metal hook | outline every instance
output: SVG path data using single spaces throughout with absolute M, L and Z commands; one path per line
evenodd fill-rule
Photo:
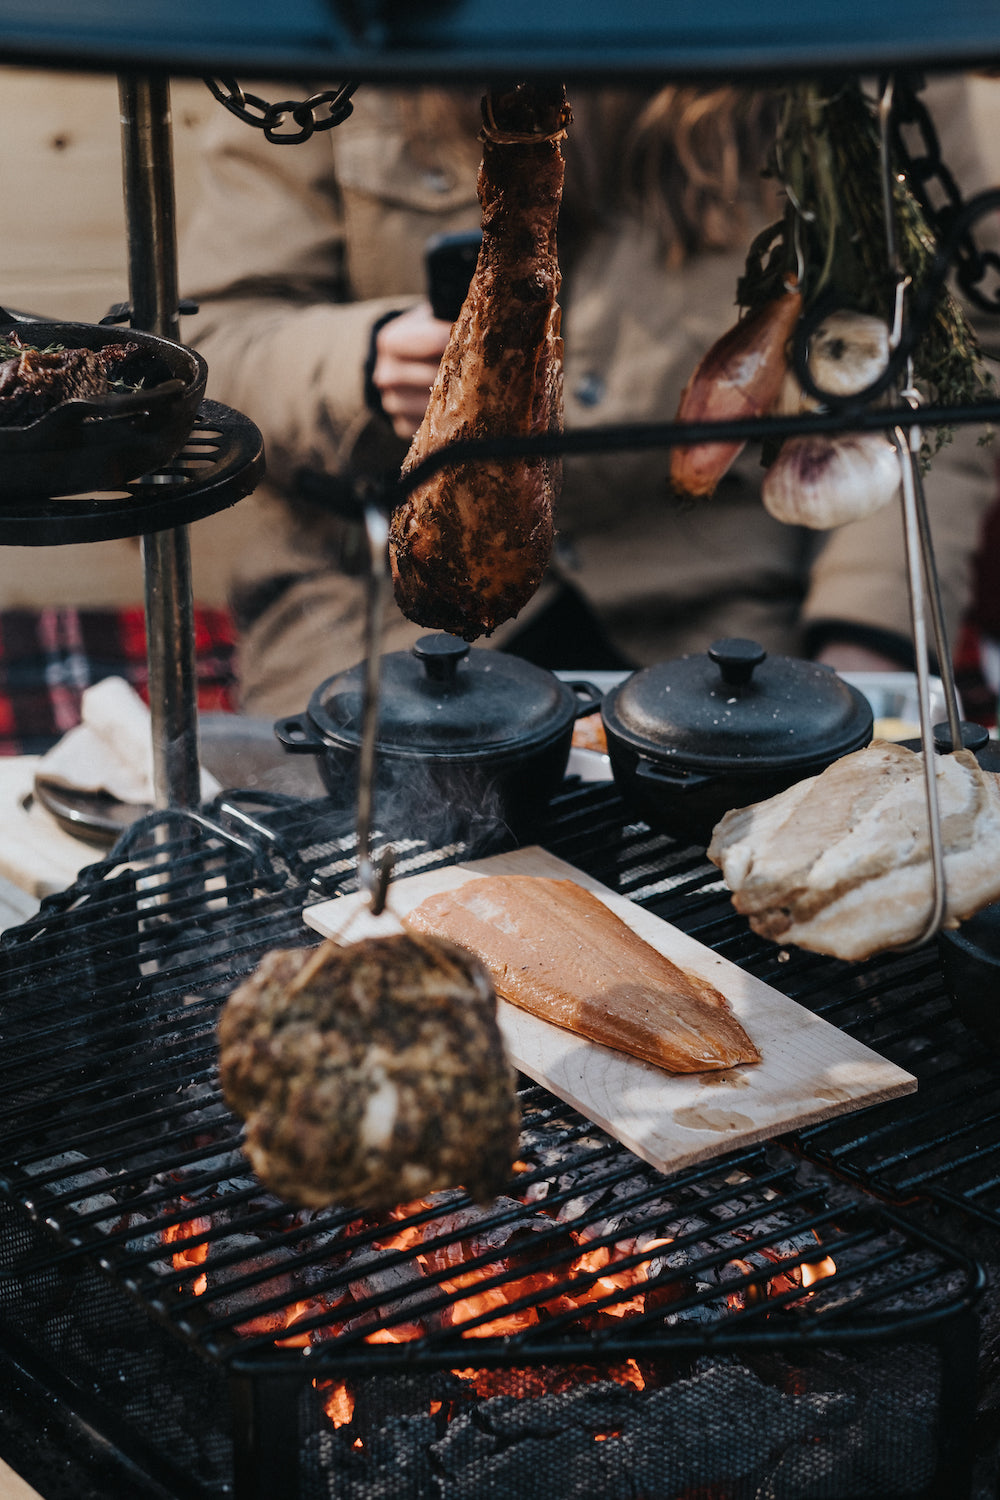
M 356 833 L 359 887 L 367 896 L 371 913 L 378 916 L 384 909 L 394 861 L 394 850 L 387 845 L 376 864 L 372 859 L 371 842 L 383 626 L 391 579 L 388 558 L 389 527 L 387 515 L 370 494 L 363 499 L 363 517 L 369 552 L 369 573 L 366 614 L 366 651 L 359 760 Z
M 932 879 L 932 897 L 929 912 L 919 935 L 899 948 L 906 953 L 923 945 L 940 929 L 946 913 L 947 889 L 936 771 L 936 755 L 930 705 L 930 678 L 926 610 L 929 605 L 936 654 L 944 688 L 953 748 L 962 748 L 961 724 L 919 462 L 922 437 L 920 426 L 914 423 L 907 434 L 897 425 L 892 432 L 900 463 L 903 523 L 917 683 Z M 883 210 L 888 266 L 895 283 L 895 304 L 889 347 L 897 349 L 905 329 L 906 293 L 911 283 L 900 262 L 896 229 L 890 144 L 890 120 L 894 97 L 894 84 L 890 76 L 881 92 L 878 115 Z M 912 382 L 912 358 L 907 359 L 907 386 L 899 395 L 916 411 L 920 398 Z

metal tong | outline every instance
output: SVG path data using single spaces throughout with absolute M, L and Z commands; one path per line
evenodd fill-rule
M 944 694 L 952 749 L 963 748 L 963 727 L 946 628 L 919 461 L 922 438 L 920 425 L 914 422 L 906 432 L 898 423 L 891 432 L 900 458 L 902 506 L 912 632 L 915 653 L 919 711 L 933 885 L 931 906 L 919 936 L 899 948 L 906 953 L 924 944 L 940 929 L 945 915 L 947 892 L 937 779 L 934 770 L 936 751 L 931 714 L 927 623 L 929 617 Z M 909 279 L 901 264 L 896 231 L 889 135 L 894 88 L 891 77 L 884 86 L 879 100 L 879 122 L 883 209 L 889 270 L 895 284 L 895 302 L 889 350 L 896 351 L 902 339 Z M 917 411 L 920 398 L 913 385 L 912 359 L 907 361 L 906 386 L 898 392 L 899 399 Z
M 391 582 L 388 554 L 389 524 L 386 510 L 370 491 L 362 499 L 363 518 L 369 554 L 369 565 L 365 631 L 366 662 L 363 691 L 356 816 L 356 838 L 359 888 L 367 897 L 371 914 L 378 915 L 384 911 L 394 860 L 394 849 L 386 845 L 376 861 L 371 846 L 383 629 Z

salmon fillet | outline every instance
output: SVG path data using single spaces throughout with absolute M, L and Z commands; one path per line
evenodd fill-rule
M 428 897 L 407 916 L 407 926 L 450 939 L 478 956 L 491 974 L 497 993 L 509 1002 L 574 1033 L 678 1074 L 717 1070 L 760 1060 L 760 1053 L 730 1011 L 723 996 L 707 981 L 684 971 L 643 940 L 601 900 L 573 881 L 527 876 L 478 877 L 459 888 Z

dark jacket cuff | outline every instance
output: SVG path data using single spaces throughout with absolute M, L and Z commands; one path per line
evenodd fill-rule
M 380 395 L 373 379 L 377 355 L 377 338 L 381 329 L 391 321 L 400 316 L 404 309 L 398 309 L 386 313 L 376 320 L 371 329 L 368 351 L 363 370 L 364 383 L 363 390 L 365 405 L 371 412 L 388 420 L 382 406 Z
M 835 620 L 810 621 L 805 627 L 804 645 L 807 656 L 814 658 L 826 646 L 836 643 L 856 645 L 897 661 L 901 670 L 914 671 L 916 666 L 914 647 L 908 638 L 895 632 L 855 622 Z M 937 662 L 933 655 L 930 663 L 932 671 L 937 671 Z

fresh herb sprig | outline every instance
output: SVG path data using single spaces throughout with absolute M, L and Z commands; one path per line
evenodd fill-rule
M 773 171 L 785 187 L 788 202 L 783 219 L 767 228 L 752 244 L 736 294 L 741 306 L 751 308 L 777 294 L 788 275 L 798 275 L 806 309 L 824 295 L 843 307 L 891 320 L 893 295 L 883 210 L 881 152 L 876 110 L 856 78 L 834 82 L 796 84 L 786 92 L 777 132 Z M 995 380 L 986 363 L 976 335 L 960 303 L 945 285 L 935 296 L 927 327 L 913 351 L 913 378 L 927 398 L 944 404 L 967 405 L 995 394 Z M 899 259 L 915 293 L 927 282 L 937 247 L 934 232 L 906 178 L 903 163 L 893 163 L 894 216 Z M 925 439 L 925 458 L 949 441 L 953 430 L 943 425 Z

